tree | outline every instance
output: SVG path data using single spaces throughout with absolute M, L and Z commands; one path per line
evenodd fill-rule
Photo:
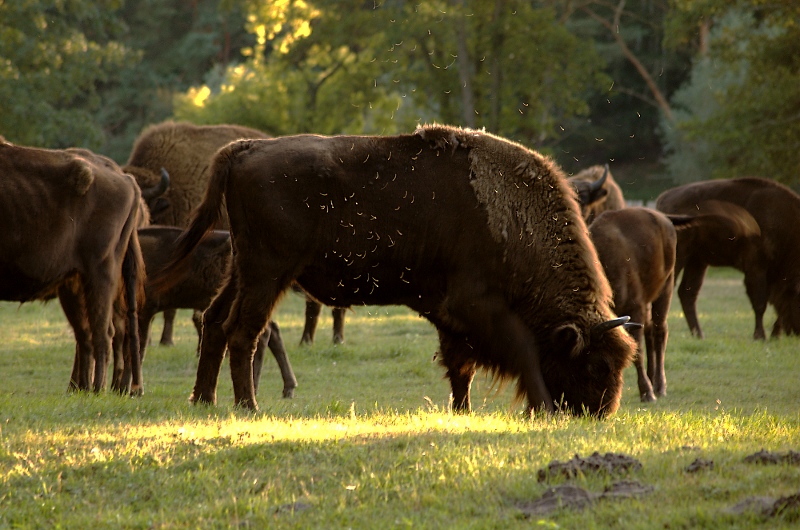
M 748 175 L 766 176 L 789 184 L 800 183 L 800 72 L 800 5 L 791 0 L 743 0 L 732 6 L 717 0 L 707 0 L 699 5 L 683 0 L 675 0 L 675 19 L 703 21 L 710 27 L 707 45 L 695 60 L 690 81 L 675 95 L 674 105 L 682 110 L 673 127 L 664 126 L 664 135 L 669 143 L 668 164 L 676 179 L 691 180 L 713 177 L 730 177 Z M 684 37 L 675 39 L 675 47 L 691 41 Z
M 0 109 L 0 131 L 9 141 L 28 145 L 52 147 L 84 146 L 97 149 L 103 142 L 103 130 L 93 115 L 102 107 L 98 87 L 112 80 L 119 69 L 138 60 L 136 52 L 123 45 L 117 38 L 122 29 L 117 13 L 121 3 L 117 0 L 54 2 L 32 0 L 23 2 L 0 2 Z
M 561 157 L 567 170 L 575 170 L 604 161 L 615 162 L 616 168 L 633 167 L 625 179 L 626 189 L 647 179 L 649 172 L 657 172 L 662 153 L 661 139 L 657 132 L 663 115 L 668 123 L 673 110 L 669 99 L 686 77 L 691 59 L 691 52 L 683 48 L 666 49 L 664 43 L 669 34 L 666 24 L 670 9 L 669 0 L 548 0 L 555 10 L 559 21 L 582 39 L 592 42 L 605 62 L 604 72 L 609 80 L 603 88 L 586 95 L 590 108 L 589 119 L 572 127 L 573 134 L 559 144 L 559 151 L 570 155 Z
M 246 63 L 229 69 L 218 89 L 209 83 L 189 91 L 175 103 L 178 117 L 209 123 L 231 115 L 245 124 L 277 134 L 312 131 L 322 133 L 390 133 L 411 130 L 416 123 L 432 121 L 479 127 L 541 148 L 563 136 L 563 122 L 588 111 L 583 95 L 603 81 L 597 54 L 563 27 L 555 23 L 553 10 L 533 8 L 528 1 L 501 0 L 491 3 L 469 0 L 442 0 L 420 3 L 389 1 L 377 6 L 371 2 L 343 11 L 340 3 L 331 0 L 256 3 L 251 12 L 250 30 L 260 39 Z
M 245 30 L 245 13 L 240 0 L 128 0 L 118 14 L 125 27 L 120 36 L 125 45 L 139 52 L 141 60 L 120 70 L 112 83 L 106 83 L 102 88 L 103 105 L 95 118 L 102 126 L 106 140 L 100 149 L 122 163 L 127 159 L 134 140 L 146 125 L 165 120 L 173 115 L 173 97 L 206 80 L 218 78 L 227 66 L 244 60 L 239 50 L 252 45 L 253 40 Z

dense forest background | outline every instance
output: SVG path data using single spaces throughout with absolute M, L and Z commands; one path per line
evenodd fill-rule
M 0 134 L 15 143 L 55 148 L 81 145 L 125 163 L 136 136 L 149 124 L 171 119 L 205 123 L 239 123 L 276 135 L 306 132 L 321 133 L 390 134 L 412 131 L 418 123 L 435 122 L 482 128 L 552 155 L 569 172 L 608 161 L 627 196 L 647 199 L 674 183 L 753 174 L 800 186 L 800 3 L 795 0 L 362 0 L 0 0 Z

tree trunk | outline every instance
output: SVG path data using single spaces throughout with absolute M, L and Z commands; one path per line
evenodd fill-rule
M 502 79 L 501 56 L 504 39 L 504 35 L 503 20 L 502 16 L 505 5 L 505 0 L 496 0 L 490 28 L 491 34 L 491 72 L 492 78 L 490 86 L 490 100 L 491 104 L 489 126 L 491 131 L 498 132 L 500 128 L 500 114 L 502 95 Z
M 473 128 L 476 126 L 475 113 L 474 95 L 472 83 L 473 76 L 467 43 L 467 37 L 465 7 L 465 0 L 457 0 L 457 4 L 459 8 L 456 21 L 457 53 L 457 60 L 461 92 L 463 124 L 468 127 Z
M 621 36 L 619 31 L 621 14 L 624 10 L 625 0 L 620 0 L 615 10 L 614 18 L 613 22 L 610 22 L 596 13 L 586 6 L 579 8 L 586 13 L 610 31 L 614 39 L 627 59 L 628 59 L 643 79 L 652 93 L 657 105 L 662 111 L 669 121 L 674 121 L 670 105 L 657 85 L 644 66 L 638 59 L 631 49 L 627 45 Z

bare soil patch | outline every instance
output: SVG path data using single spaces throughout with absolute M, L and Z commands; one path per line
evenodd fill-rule
M 627 455 L 607 452 L 602 456 L 598 451 L 589 456 L 585 458 L 575 455 L 571 460 L 564 462 L 556 460 L 549 463 L 547 467 L 538 471 L 538 481 L 541 482 L 557 476 L 571 478 L 589 473 L 604 473 L 613 474 L 626 473 L 632 470 L 638 470 L 642 468 L 642 464 L 637 460 Z
M 608 499 L 637 497 L 654 491 L 652 486 L 642 484 L 636 481 L 620 481 L 612 484 L 600 493 L 591 492 L 578 486 L 567 484 L 550 488 L 536 501 L 518 504 L 519 508 L 526 517 L 545 515 L 564 508 L 578 510 L 582 509 L 600 500 Z
M 800 465 L 800 452 L 790 450 L 786 452 L 782 453 L 766 451 L 767 450 L 762 450 L 745 457 L 744 461 L 748 463 L 765 464 L 781 464 Z

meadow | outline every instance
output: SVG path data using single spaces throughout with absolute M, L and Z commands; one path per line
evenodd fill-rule
M 792 337 L 762 342 L 752 341 L 753 317 L 738 271 L 719 269 L 710 272 L 697 307 L 707 339 L 691 338 L 676 298 L 672 305 L 666 368 L 669 395 L 650 405 L 639 402 L 633 366 L 626 370 L 623 403 L 616 415 L 602 421 L 560 415 L 525 418 L 522 407 L 513 404 L 512 388 L 498 388 L 480 373 L 473 384 L 471 415 L 452 415 L 448 409 L 449 385 L 433 356 L 437 348 L 436 332 L 429 323 L 403 307 L 359 307 L 348 312 L 344 345 L 332 346 L 330 312 L 324 309 L 314 346 L 299 346 L 305 301 L 296 294 L 287 295 L 276 314 L 299 385 L 292 400 L 280 399 L 281 378 L 273 358 L 266 360 L 259 390 L 259 413 L 234 409 L 227 361 L 223 366 L 216 407 L 187 403 L 194 382 L 196 337 L 188 311 L 178 312 L 175 347 L 157 346 L 162 317 L 157 317 L 144 366 L 145 395 L 141 398 L 66 392 L 74 348 L 72 333 L 57 302 L 0 305 L 0 528 L 765 528 L 793 528 L 800 522 L 800 501 L 766 515 L 758 509 L 732 509 L 747 498 L 777 499 L 800 493 L 800 465 L 748 463 L 744 458 L 763 449 L 778 453 L 800 450 L 800 339 Z M 651 489 L 633 498 L 603 498 L 582 509 L 565 507 L 540 516 L 526 509 L 550 488 L 571 484 L 597 494 L 619 480 L 633 480 Z M 623 474 L 584 472 L 570 479 L 556 475 L 540 482 L 536 475 L 551 462 L 594 453 L 627 454 L 642 465 Z M 714 463 L 693 473 L 686 468 L 698 459 Z M 765 320 L 770 327 L 775 317 L 770 309 Z

